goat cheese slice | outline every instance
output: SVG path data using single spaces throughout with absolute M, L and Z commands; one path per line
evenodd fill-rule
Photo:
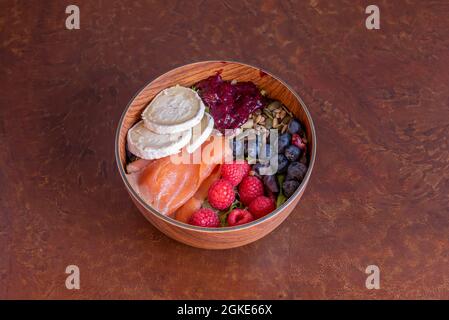
M 192 137 L 189 143 L 186 147 L 187 153 L 192 153 L 206 141 L 211 134 L 214 126 L 214 121 L 212 117 L 207 113 L 205 113 L 200 123 L 196 125 L 196 126 L 192 128 Z
M 142 114 L 142 118 L 146 127 L 150 130 L 159 134 L 164 134 L 181 132 L 191 128 L 198 124 L 203 117 L 205 110 L 205 105 L 197 93 L 191 89 L 177 85 L 169 88 L 162 91 L 151 101 Z
M 136 124 L 128 131 L 127 138 L 128 148 L 130 152 L 139 157 L 145 159 L 156 159 L 178 153 L 184 146 L 188 144 L 192 136 L 192 130 L 190 129 L 181 132 L 169 134 L 158 134 L 151 131 L 146 128 L 143 121 L 141 121 Z

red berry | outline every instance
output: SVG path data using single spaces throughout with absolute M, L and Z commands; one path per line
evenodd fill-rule
M 263 195 L 264 193 L 264 189 L 263 184 L 261 180 L 255 176 L 245 176 L 239 186 L 239 193 L 241 202 L 245 205 L 249 205 L 250 202 L 257 197 Z
M 237 162 L 230 163 L 226 163 L 221 166 L 221 172 L 222 178 L 229 181 L 233 186 L 237 186 L 240 183 L 244 176 L 247 176 L 250 170 L 251 170 L 251 166 L 245 161 L 235 161 Z
M 227 218 L 228 226 L 233 226 L 245 224 L 254 220 L 254 218 L 252 214 L 246 210 L 242 209 L 233 209 L 229 214 Z
M 253 215 L 256 219 L 260 218 L 268 214 L 274 210 L 275 209 L 275 205 L 273 200 L 268 197 L 263 196 L 259 196 L 252 201 L 249 206 L 248 209 Z
M 213 210 L 206 208 L 202 208 L 193 213 L 189 220 L 189 224 L 197 226 L 215 228 L 215 227 L 219 227 L 220 223 L 218 216 Z
M 221 177 L 226 180 L 230 182 L 233 186 L 237 186 L 241 181 L 243 177 L 244 173 L 241 164 L 233 163 L 226 163 L 221 166 Z
M 306 146 L 301 137 L 297 134 L 293 134 L 292 137 L 292 144 L 296 146 L 302 150 L 305 150 L 306 148 Z
M 213 183 L 210 187 L 208 191 L 208 201 L 213 208 L 220 210 L 224 210 L 231 206 L 235 199 L 235 193 L 232 184 L 228 181 L 223 179 L 219 179 Z
M 244 174 L 243 175 L 244 177 L 248 175 L 251 170 L 251 165 L 249 165 L 247 161 L 245 161 L 242 163 L 241 164 Z

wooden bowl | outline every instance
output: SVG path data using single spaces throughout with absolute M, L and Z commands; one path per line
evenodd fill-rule
M 316 152 L 316 139 L 314 126 L 310 115 L 303 101 L 289 86 L 269 73 L 253 66 L 235 62 L 211 61 L 205 61 L 182 66 L 165 73 L 148 84 L 130 101 L 121 118 L 118 127 L 115 144 L 115 151 L 119 172 L 132 199 L 141 212 L 155 227 L 168 236 L 178 241 L 195 247 L 211 249 L 221 249 L 237 247 L 256 241 L 269 233 L 284 221 L 298 203 L 309 181 L 315 160 Z M 309 167 L 306 176 L 297 190 L 285 203 L 270 214 L 253 222 L 240 226 L 212 229 L 192 226 L 163 215 L 142 200 L 136 192 L 131 187 L 125 176 L 126 152 L 125 147 L 127 130 L 140 119 L 141 113 L 146 106 L 161 90 L 178 84 L 189 87 L 199 81 L 217 73 L 218 71 L 225 80 L 249 81 L 253 82 L 260 88 L 267 92 L 268 97 L 279 100 L 288 107 L 301 122 L 305 128 L 308 143 Z

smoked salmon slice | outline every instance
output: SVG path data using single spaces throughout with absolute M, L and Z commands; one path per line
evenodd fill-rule
M 203 203 L 207 197 L 209 188 L 211 184 L 220 178 L 221 172 L 221 166 L 217 165 L 212 172 L 202 183 L 196 192 L 193 197 L 192 197 L 181 207 L 177 210 L 175 214 L 175 218 L 179 221 L 187 223 L 194 212 L 201 208 Z
M 129 163 L 126 167 L 126 172 L 129 173 L 134 173 L 139 171 L 145 168 L 148 164 L 152 162 L 154 160 L 139 159 Z
M 170 156 L 155 160 L 149 163 L 144 169 L 128 175 L 128 179 L 133 187 L 147 203 L 164 215 L 172 216 L 177 209 L 184 205 L 187 201 L 193 197 L 202 183 L 212 172 L 217 165 L 223 162 L 230 151 L 228 145 L 223 137 L 213 136 L 200 147 L 207 152 L 202 152 L 198 164 L 191 160 L 186 163 L 180 163 L 176 156 Z

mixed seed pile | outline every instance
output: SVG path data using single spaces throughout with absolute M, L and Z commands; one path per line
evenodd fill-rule
M 241 128 L 248 129 L 252 128 L 261 133 L 267 132 L 267 137 L 270 129 L 278 129 L 281 134 L 287 132 L 288 128 L 288 124 L 293 117 L 292 113 L 286 108 L 283 104 L 276 100 L 270 103 L 263 109 L 259 109 L 254 112 L 250 117 L 246 123 Z

